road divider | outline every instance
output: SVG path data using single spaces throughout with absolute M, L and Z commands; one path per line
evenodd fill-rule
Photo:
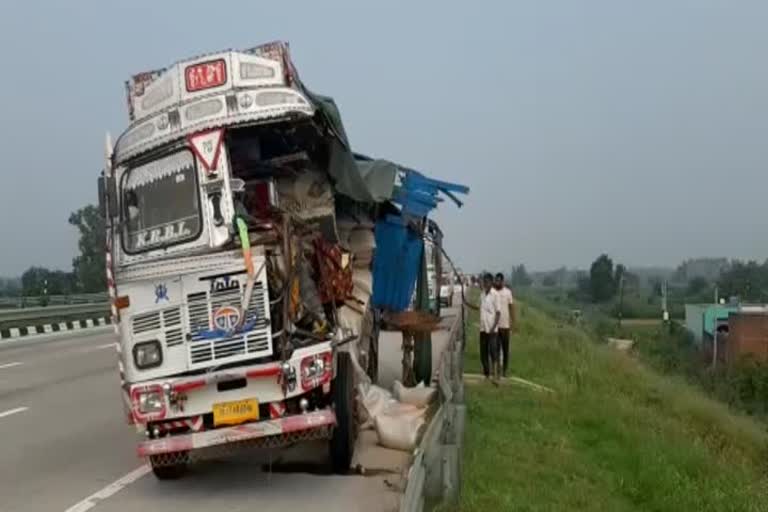
M 107 303 L 100 303 L 96 304 L 81 304 L 5 310 L 0 310 L 0 340 L 20 338 L 21 337 L 89 329 L 108 325 L 110 321 L 109 307 Z

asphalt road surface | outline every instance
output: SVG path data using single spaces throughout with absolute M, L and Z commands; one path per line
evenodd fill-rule
M 237 456 L 198 464 L 182 481 L 158 482 L 135 452 L 137 436 L 133 428 L 125 423 L 120 399 L 113 334 L 82 334 L 68 339 L 56 338 L 37 342 L 30 340 L 0 344 L 0 512 L 80 512 L 91 510 L 96 512 L 161 511 L 182 510 L 186 512 L 283 511 L 293 507 L 373 512 L 397 510 L 397 475 L 373 471 L 365 475 L 344 476 L 330 475 L 310 464 L 265 468 L 263 457 Z M 394 375 L 399 371 L 399 346 L 395 343 L 383 343 L 381 359 L 382 373 Z M 391 459 L 394 465 L 407 466 L 407 456 L 375 453 L 372 458 Z M 313 458 L 306 449 L 297 459 Z

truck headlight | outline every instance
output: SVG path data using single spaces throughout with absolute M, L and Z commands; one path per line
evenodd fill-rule
M 140 385 L 132 389 L 130 393 L 131 397 L 133 418 L 136 423 L 145 423 L 149 421 L 155 421 L 164 418 L 167 412 L 165 395 L 162 386 L 158 384 L 149 384 L 147 385 Z
M 145 414 L 157 413 L 163 411 L 164 407 L 164 398 L 161 390 L 157 390 L 140 393 L 138 403 L 140 413 Z
M 332 363 L 333 359 L 332 352 L 326 352 L 303 358 L 301 362 L 301 384 L 304 391 L 312 389 L 330 380 L 332 376 L 333 367 Z
M 162 351 L 160 343 L 156 340 L 146 342 L 138 343 L 133 347 L 133 356 L 135 365 L 139 369 L 144 370 L 157 367 L 162 364 Z

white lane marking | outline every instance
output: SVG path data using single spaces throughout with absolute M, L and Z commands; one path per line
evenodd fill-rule
M 26 411 L 28 410 L 28 407 L 19 407 L 14 409 L 13 409 L 2 412 L 0 412 L 0 418 L 2 418 Z
M 83 348 L 78 351 L 80 353 L 89 353 L 101 350 L 108 349 L 115 349 L 116 344 L 113 342 L 110 343 Z
M 23 363 L 21 362 L 10 362 L 12 363 L 0 364 L 0 370 L 14 367 L 23 365 Z
M 139 479 L 151 471 L 150 465 L 144 465 L 131 472 L 100 490 L 74 505 L 65 510 L 68 512 L 84 512 L 94 507 L 98 502 L 103 501 L 112 496 L 121 490 Z

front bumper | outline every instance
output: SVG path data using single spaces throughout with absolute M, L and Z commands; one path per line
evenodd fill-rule
M 331 358 L 333 353 L 330 343 L 326 342 L 297 349 L 286 363 L 291 370 L 292 378 L 284 377 L 280 362 L 240 366 L 211 372 L 205 375 L 171 377 L 130 384 L 125 398 L 131 411 L 131 422 L 135 424 L 139 432 L 145 431 L 147 423 L 191 419 L 211 413 L 213 404 L 218 402 L 257 398 L 260 404 L 282 403 L 288 400 L 305 394 L 315 388 L 321 387 L 325 393 L 329 392 L 332 371 L 315 381 L 303 383 L 301 377 L 303 359 L 327 353 Z M 148 390 L 163 393 L 163 406 L 161 410 L 143 414 L 139 408 L 139 395 Z M 219 383 L 244 378 L 246 385 L 225 392 L 217 390 Z
M 272 447 L 288 444 L 296 440 L 294 434 L 312 431 L 317 431 L 321 437 L 325 434 L 330 435 L 331 430 L 337 423 L 335 414 L 329 407 L 322 410 L 275 419 L 244 424 L 232 427 L 221 428 L 200 432 L 143 441 L 138 445 L 137 450 L 139 457 L 146 457 L 205 449 L 235 443 L 264 440 L 273 442 L 264 444 Z

